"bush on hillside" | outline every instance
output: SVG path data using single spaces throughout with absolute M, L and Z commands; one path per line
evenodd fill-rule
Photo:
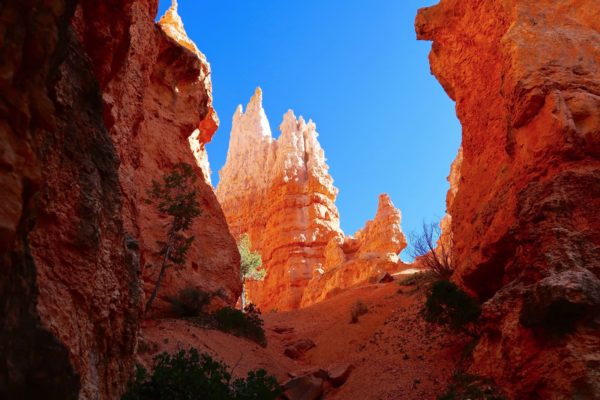
M 267 342 L 263 326 L 263 322 L 260 311 L 253 304 L 249 304 L 243 312 L 239 310 L 228 307 L 223 308 L 217 311 L 214 316 L 216 323 L 218 329 L 225 332 L 230 333 L 236 336 L 245 337 L 259 344 L 266 348 Z
M 182 350 L 174 355 L 163 353 L 154 358 L 154 368 L 151 375 L 141 366 L 137 367 L 134 379 L 129 383 L 128 390 L 123 396 L 121 400 L 181 400 L 200 399 L 223 400 L 247 400 L 254 399 L 275 400 L 281 394 L 281 390 L 275 378 L 269 375 L 263 369 L 249 372 L 245 379 L 237 379 L 232 381 L 232 377 L 226 365 L 213 359 L 208 354 L 201 354 L 195 349 L 190 349 L 188 353 Z
M 478 302 L 453 283 L 447 280 L 439 280 L 432 285 L 429 291 L 423 312 L 425 319 L 430 322 L 447 325 L 456 330 L 461 330 L 467 333 L 473 334 L 468 328 L 477 321 L 481 313 L 481 308 Z
M 409 244 L 408 253 L 414 259 L 419 261 L 424 267 L 432 272 L 442 279 L 447 279 L 452 275 L 455 269 L 454 258 L 454 241 L 450 232 L 443 240 L 440 240 L 441 234 L 441 229 L 439 223 L 429 223 L 423 222 L 421 233 L 414 232 L 409 235 Z
M 176 296 L 168 298 L 173 314 L 178 318 L 196 317 L 202 314 L 205 308 L 210 302 L 211 298 L 210 294 L 199 289 L 191 287 L 186 287 L 179 292 Z

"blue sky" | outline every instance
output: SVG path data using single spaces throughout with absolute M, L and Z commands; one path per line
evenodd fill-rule
M 263 89 L 264 107 L 275 135 L 285 112 L 291 108 L 295 113 L 314 120 L 336 185 L 340 190 L 337 202 L 345 234 L 353 233 L 375 215 L 378 195 L 386 191 L 403 214 L 402 229 L 407 233 L 418 229 L 424 219 L 431 220 L 444 214 L 449 168 L 460 144 L 460 126 L 455 116 L 454 105 L 430 72 L 428 61 L 430 43 L 417 41 L 413 26 L 417 8 L 436 4 L 438 0 L 199 0 L 179 0 L 179 11 L 188 33 L 211 63 L 214 103 L 222 124 L 208 148 L 214 183 L 218 182 L 218 171 L 225 162 L 232 116 L 238 104 L 246 104 L 258 85 Z M 170 5 L 170 0 L 160 0 L 159 17 Z

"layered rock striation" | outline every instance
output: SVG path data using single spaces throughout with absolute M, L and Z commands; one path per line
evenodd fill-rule
M 600 330 L 598 324 L 600 309 L 600 213 L 600 57 L 600 4 L 594 0 L 533 1 L 529 0 L 506 1 L 442 0 L 438 5 L 421 10 L 417 16 L 416 27 L 419 38 L 434 41 L 430 56 L 431 70 L 454 101 L 463 127 L 462 158 L 459 180 L 448 202 L 457 268 L 456 279 L 484 302 L 483 335 L 473 354 L 473 371 L 493 377 L 514 398 L 575 398 L 590 399 L 600 397 Z
M 234 115 L 229 149 L 226 163 L 221 171 L 217 193 L 233 235 L 249 234 L 253 247 L 260 251 L 267 274 L 264 282 L 248 282 L 249 299 L 264 310 L 276 309 L 283 310 L 292 309 L 311 303 L 315 299 L 303 300 L 306 288 L 314 277 L 346 261 L 343 257 L 335 260 L 327 255 L 335 246 L 344 247 L 344 241 L 355 243 L 365 241 L 364 254 L 382 253 L 395 252 L 396 258 L 404 239 L 399 226 L 400 216 L 386 197 L 383 201 L 381 215 L 360 234 L 365 240 L 345 238 L 339 223 L 339 215 L 335 202 L 338 190 L 334 186 L 325 161 L 324 152 L 319 143 L 315 123 L 295 117 L 291 110 L 286 113 L 280 126 L 281 136 L 277 139 L 273 138 L 268 120 L 262 106 L 262 92 L 258 88 L 244 112 L 240 105 Z M 346 275 L 345 287 L 365 279 L 370 267 L 361 273 Z M 383 228 L 378 225 L 383 219 L 393 225 Z M 346 244 L 349 253 L 356 252 L 352 244 Z M 383 236 L 377 237 L 373 232 L 381 228 Z M 386 220 L 390 213 L 398 216 L 390 221 Z M 386 236 L 392 230 L 394 235 Z
M 178 30 L 174 13 L 159 26 L 154 23 L 158 2 L 116 1 L 33 0 L 4 2 L 0 8 L 0 62 L 3 72 L 0 78 L 0 190 L 3 194 L 0 209 L 0 398 L 91 399 L 119 399 L 131 374 L 144 287 L 151 286 L 153 270 L 148 267 L 164 227 L 151 208 L 143 204 L 146 188 L 179 161 L 206 166 L 203 147 L 215 131 L 216 119 L 211 104 L 209 69 L 200 54 L 186 47 L 170 29 Z M 239 295 L 239 255 L 209 181 L 200 178 L 202 216 L 192 229 L 197 238 L 183 271 L 171 271 L 164 293 L 173 293 L 185 283 L 215 291 L 220 289 L 221 301 L 232 304 Z M 195 169 L 199 177 L 208 176 L 208 170 Z

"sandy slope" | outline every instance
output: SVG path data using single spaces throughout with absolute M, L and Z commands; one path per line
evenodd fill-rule
M 216 331 L 203 329 L 182 321 L 165 320 L 155 323 L 147 323 L 142 332 L 142 344 L 141 359 L 147 363 L 153 354 L 164 350 L 171 351 L 192 346 L 207 351 L 231 365 L 238 364 L 233 374 L 244 374 L 251 368 L 265 368 L 283 381 L 291 374 L 300 374 L 315 367 L 327 368 L 331 363 L 350 362 L 355 368 L 347 382 L 341 388 L 329 390 L 326 399 L 432 399 L 442 391 L 458 360 L 467 340 L 425 323 L 418 314 L 423 301 L 423 290 L 412 287 L 401 287 L 395 282 L 386 284 L 370 285 L 351 289 L 331 299 L 301 310 L 271 313 L 264 315 L 269 346 L 265 349 L 245 339 L 238 338 Z M 291 360 L 282 354 L 288 342 L 309 337 L 317 346 L 306 352 L 299 361 Z M 357 324 L 350 324 L 350 308 L 359 299 L 368 305 L 369 311 Z

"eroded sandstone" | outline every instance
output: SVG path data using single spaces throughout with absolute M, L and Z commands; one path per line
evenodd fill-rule
M 325 259 L 322 269 L 316 270 L 304 293 L 302 300 L 302 306 L 307 306 L 323 300 L 360 282 L 366 282 L 372 279 L 377 283 L 381 280 L 385 280 L 385 274 L 397 272 L 403 265 L 399 259 L 398 255 L 407 245 L 400 226 L 401 220 L 401 212 L 396 209 L 388 195 L 380 195 L 378 209 L 374 219 L 367 222 L 364 228 L 351 236 L 331 239 L 326 248 Z
M 600 160 L 600 4 L 593 0 L 534 1 L 530 0 L 507 1 L 443 0 L 437 5 L 420 11 L 415 24 L 419 38 L 434 41 L 430 59 L 432 71 L 456 105 L 457 113 L 463 126 L 462 161 L 456 191 L 449 195 L 448 203 L 458 271 L 455 278 L 484 302 L 483 336 L 475 350 L 472 371 L 492 377 L 515 398 L 595 398 L 600 396 L 598 307 L 592 307 L 572 321 L 572 332 L 553 341 L 548 328 L 531 316 L 531 310 L 541 313 L 564 306 L 575 311 L 584 302 L 588 308 L 595 297 L 589 292 L 595 285 L 582 285 L 581 276 L 600 277 L 600 262 L 597 255 L 600 248 Z
M 159 179 L 177 162 L 197 163 L 203 213 L 191 231 L 197 237 L 183 270 L 171 270 L 161 297 L 174 293 L 186 284 L 218 293 L 222 304 L 234 304 L 240 292 L 239 254 L 209 181 L 204 145 L 213 135 L 218 121 L 211 104 L 210 70 L 203 56 L 187 42 L 174 7 L 160 25 L 154 23 L 158 1 L 7 1 L 0 8 L 1 39 L 0 46 L 2 104 L 0 108 L 0 188 L 3 194 L 0 209 L 0 305 L 0 398 L 96 399 L 119 398 L 133 370 L 133 359 L 144 288 L 147 292 L 153 283 L 155 242 L 161 238 L 163 223 L 143 200 L 152 179 Z M 158 302 L 157 315 L 166 309 L 164 302 Z
M 335 202 L 338 190 L 333 185 L 323 151 L 317 139 L 316 125 L 311 121 L 306 122 L 302 117 L 296 118 L 291 110 L 286 113 L 280 127 L 281 135 L 277 140 L 273 138 L 268 120 L 262 106 L 262 92 L 258 88 L 244 112 L 240 106 L 235 112 L 226 164 L 221 171 L 217 194 L 233 234 L 237 236 L 248 233 L 254 248 L 260 251 L 267 274 L 264 282 L 247 282 L 249 300 L 265 310 L 286 310 L 308 305 L 338 291 L 367 280 L 377 272 L 398 270 L 398 254 L 406 245 L 400 226 L 400 215 L 387 196 L 381 196 L 377 216 L 353 237 L 345 237 L 340 227 L 338 211 Z
M 216 131 L 218 119 L 212 105 L 212 90 L 210 78 L 210 67 L 204 56 L 187 36 L 175 2 L 157 24 L 153 22 L 156 4 L 139 4 L 133 1 L 130 7 L 123 6 L 123 12 L 131 25 L 120 46 L 126 46 L 126 52 L 114 54 L 112 63 L 107 66 L 106 53 L 96 54 L 94 49 L 106 47 L 106 29 L 98 20 L 98 16 L 112 17 L 111 11 L 98 2 L 88 2 L 80 6 L 74 25 L 93 58 L 95 68 L 101 84 L 105 121 L 120 158 L 119 175 L 124 198 L 123 216 L 126 229 L 138 240 L 144 292 L 150 293 L 156 281 L 160 266 L 158 241 L 165 241 L 165 221 L 158 216 L 154 206 L 144 203 L 152 180 L 158 180 L 180 161 L 196 166 L 202 213 L 195 221 L 190 231 L 195 237 L 184 267 L 169 268 L 152 312 L 155 315 L 165 315 L 169 310 L 167 299 L 186 287 L 195 287 L 218 295 L 213 298 L 222 305 L 235 303 L 241 289 L 239 278 L 239 255 L 210 182 L 210 172 L 205 147 Z M 108 27 L 113 30 L 111 41 L 117 41 L 114 31 L 120 32 L 118 20 Z

